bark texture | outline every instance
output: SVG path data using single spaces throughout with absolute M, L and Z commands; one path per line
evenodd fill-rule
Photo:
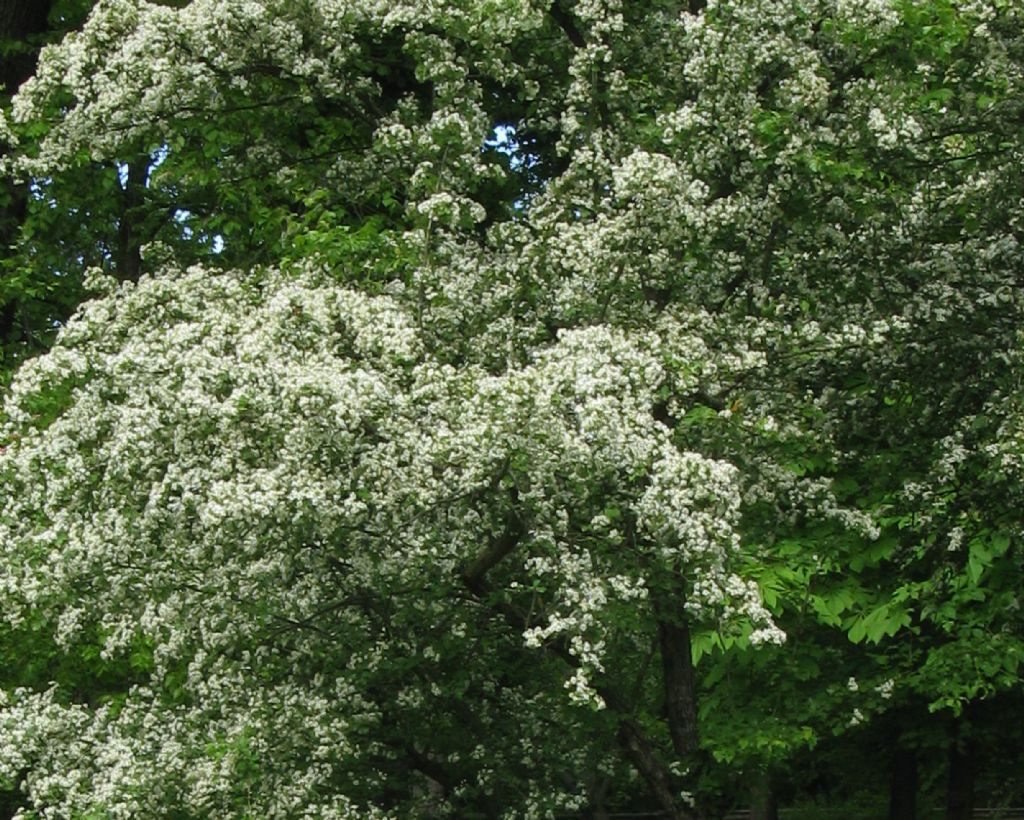
M 916 750 L 897 746 L 894 750 L 891 763 L 890 788 L 889 820 L 916 820 L 916 811 L 918 784 L 918 763 Z

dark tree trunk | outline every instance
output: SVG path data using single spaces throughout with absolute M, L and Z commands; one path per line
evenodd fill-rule
M 889 820 L 916 820 L 916 805 L 918 785 L 918 763 L 916 750 L 904 747 L 896 746 L 891 759 Z
M 116 266 L 116 276 L 123 281 L 138 281 L 142 271 L 141 247 L 144 237 L 138 223 L 142 215 L 140 206 L 144 204 L 145 188 L 149 163 L 149 157 L 139 157 L 129 163 L 124 184 L 121 212 L 118 227 Z
M 761 772 L 756 776 L 751 797 L 751 820 L 779 820 L 778 804 L 770 774 L 766 772 Z
M 627 757 L 647 784 L 653 795 L 662 807 L 663 815 L 670 820 L 689 820 L 693 816 L 679 806 L 674 786 L 669 772 L 658 756 L 656 751 L 636 724 L 630 719 L 620 721 L 618 736 L 619 742 L 625 752 Z
M 949 748 L 948 767 L 947 820 L 971 820 L 974 806 L 974 788 L 975 766 L 973 744 L 970 739 L 961 736 L 954 739 Z
M 591 785 L 589 789 L 589 804 L 586 816 L 589 820 L 610 820 L 610 816 L 606 805 L 606 800 L 609 782 L 609 778 L 604 775 L 599 775 Z
M 686 623 L 676 624 L 666 620 L 659 620 L 658 625 L 664 684 L 665 706 L 670 734 L 675 752 L 682 757 L 692 757 L 697 753 L 699 739 L 698 732 L 695 682 L 692 661 L 690 632 Z

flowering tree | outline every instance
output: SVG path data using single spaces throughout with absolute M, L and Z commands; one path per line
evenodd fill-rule
M 0 777 L 18 794 L 23 816 L 528 816 L 644 805 L 682 819 L 702 812 L 702 773 L 719 761 L 807 744 L 816 729 L 775 727 L 764 749 L 723 728 L 701 740 L 697 656 L 740 665 L 760 656 L 807 664 L 816 649 L 773 650 L 788 629 L 879 645 L 871 708 L 838 699 L 826 678 L 816 693 L 865 719 L 903 691 L 951 709 L 1014 686 L 1022 648 L 1019 609 L 1020 410 L 1021 16 L 1013 3 L 673 2 L 469 0 L 447 3 L 310 0 L 195 0 L 179 9 L 135 0 L 101 0 L 82 30 L 47 50 L 1 126 L 10 174 L 32 180 L 57 209 L 94 214 L 92 292 L 50 352 L 20 369 L 4 407 L 0 580 L 5 598 L 4 651 L 16 658 L 0 695 Z M 732 691 L 707 680 L 709 704 Z

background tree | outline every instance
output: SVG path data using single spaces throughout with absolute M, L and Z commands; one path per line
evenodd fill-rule
M 45 264 L 29 265 L 25 257 L 35 257 L 27 246 L 44 244 L 53 239 L 52 220 L 48 219 L 45 208 L 40 208 L 25 182 L 17 182 L 5 175 L 0 190 L 0 247 L 3 251 L 0 285 L 0 379 L 5 385 L 12 370 L 23 358 L 44 348 L 52 339 L 56 324 L 66 319 L 82 296 L 77 279 L 53 275 L 60 268 Z M 53 2 L 8 2 L 0 11 L 0 103 L 5 111 L 18 87 L 33 74 L 39 48 L 45 43 L 57 40 L 83 21 L 92 3 L 79 0 L 57 0 Z M 0 156 L 6 155 L 13 147 L 4 137 L 0 142 Z M 38 234 L 47 234 L 41 241 Z

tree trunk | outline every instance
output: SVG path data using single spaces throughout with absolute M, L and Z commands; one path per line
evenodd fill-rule
M 588 788 L 588 810 L 585 816 L 590 820 L 610 820 L 610 816 L 606 806 L 606 800 L 609 783 L 609 778 L 605 775 L 598 775 Z
M 655 749 L 648 741 L 642 732 L 632 720 L 625 719 L 620 722 L 618 734 L 619 742 L 625 752 L 627 757 L 640 774 L 661 806 L 663 815 L 670 820 L 690 820 L 693 816 L 679 806 L 669 772 L 657 755 Z
M 970 739 L 961 736 L 954 739 L 949 748 L 948 767 L 947 820 L 971 820 L 974 806 L 974 787 L 975 765 L 973 744 Z
M 142 232 L 137 224 L 140 217 L 140 207 L 143 203 L 149 163 L 149 156 L 143 156 L 135 159 L 127 165 L 122 198 L 122 205 L 118 228 L 116 264 L 116 276 L 123 281 L 138 281 L 142 271 L 141 246 L 143 242 Z
M 658 624 L 663 673 L 665 705 L 670 734 L 676 754 L 687 759 L 697 753 L 699 740 L 697 719 L 696 694 L 690 635 L 688 627 L 685 622 L 679 625 L 660 618 Z
M 779 820 L 778 805 L 773 786 L 771 775 L 767 772 L 761 772 L 756 775 L 751 797 L 751 820 Z
M 916 750 L 897 746 L 893 750 L 890 774 L 890 787 L 889 820 L 916 820 L 916 802 L 918 786 L 918 763 Z

